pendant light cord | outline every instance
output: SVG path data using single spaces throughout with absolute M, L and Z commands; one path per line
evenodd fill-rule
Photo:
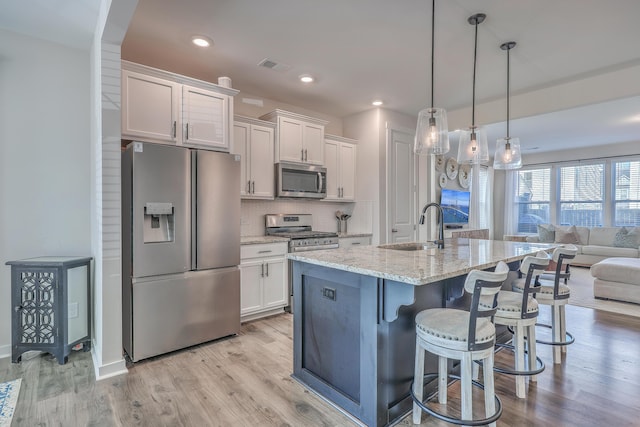
M 472 128 L 476 127 L 475 126 L 475 97 L 476 75 L 477 51 L 478 27 L 478 23 L 476 19 L 475 26 L 475 33 L 474 56 L 473 76 L 472 99 Z
M 434 107 L 434 62 L 435 28 L 435 0 L 432 0 L 432 21 L 431 56 L 431 109 L 435 108 Z
M 509 142 L 510 136 L 509 128 L 510 118 L 510 49 L 511 48 L 507 49 L 507 138 L 506 138 L 508 143 Z

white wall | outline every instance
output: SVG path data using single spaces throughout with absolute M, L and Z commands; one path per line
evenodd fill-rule
M 73 255 L 92 256 L 90 226 L 91 207 L 90 200 L 89 59 L 88 52 L 64 47 L 56 44 L 0 30 L 0 310 L 0 357 L 10 354 L 10 268 L 4 265 L 5 261 L 44 255 Z
M 358 140 L 356 188 L 356 210 L 361 207 L 372 211 L 373 234 L 372 243 L 377 244 L 386 242 L 386 189 L 387 127 L 403 128 L 414 131 L 416 123 L 416 118 L 385 109 L 373 109 L 349 116 L 343 119 L 344 136 Z M 428 162 L 420 161 L 420 168 L 428 167 Z M 418 201 L 423 200 L 424 196 L 420 194 Z M 421 176 L 425 175 L 424 171 L 420 172 Z M 428 188 L 425 184 L 424 191 Z

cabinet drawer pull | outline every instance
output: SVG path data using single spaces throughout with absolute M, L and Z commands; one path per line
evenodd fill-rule
M 257 252 L 260 254 L 267 253 L 269 253 L 274 252 L 271 250 L 261 250 Z
M 352 242 L 352 245 L 359 245 L 362 243 L 360 242 Z

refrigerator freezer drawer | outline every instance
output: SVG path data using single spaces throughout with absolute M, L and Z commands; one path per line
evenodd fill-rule
M 132 284 L 132 341 L 128 347 L 125 342 L 125 349 L 132 360 L 136 361 L 237 333 L 240 328 L 240 273 L 237 267 L 194 272 L 137 280 Z

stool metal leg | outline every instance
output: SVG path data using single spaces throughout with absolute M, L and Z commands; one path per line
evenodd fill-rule
M 495 391 L 493 370 L 494 366 L 494 354 L 492 353 L 484 360 L 483 372 L 483 376 L 485 388 L 484 390 L 485 408 L 485 416 L 488 418 L 496 412 L 495 399 Z M 488 425 L 496 427 L 496 421 Z
M 425 350 L 419 345 L 419 339 L 416 339 L 416 346 L 415 361 L 414 386 L 413 391 L 416 397 L 419 401 L 423 401 L 423 394 L 424 386 L 423 388 L 424 366 Z M 413 424 L 420 424 L 422 411 L 420 407 L 414 402 L 413 405 Z

